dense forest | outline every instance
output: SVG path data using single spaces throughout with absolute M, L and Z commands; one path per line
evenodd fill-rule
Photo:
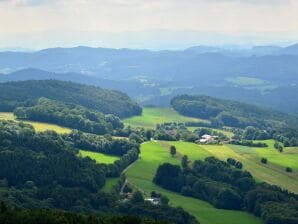
M 181 95 L 172 99 L 171 104 L 174 109 L 183 115 L 210 120 L 212 127 L 220 127 L 227 126 L 244 129 L 247 135 L 250 131 L 250 137 L 246 138 L 242 135 L 243 138 L 249 140 L 254 140 L 256 139 L 261 140 L 273 138 L 284 143 L 287 146 L 298 146 L 298 116 L 291 115 L 252 105 L 235 101 L 225 100 L 204 96 Z
M 264 183 L 256 183 L 250 173 L 246 171 L 242 171 L 242 165 L 237 161 L 231 158 L 226 162 L 221 161 L 213 157 L 209 157 L 202 161 L 195 161 L 192 167 L 188 167 L 186 160 L 182 160 L 182 170 L 180 166 L 166 163 L 159 166 L 153 181 L 160 186 L 173 191 L 178 192 L 184 195 L 204 200 L 209 202 L 218 208 L 234 210 L 242 210 L 250 212 L 262 218 L 266 224 L 296 224 L 298 221 L 298 195 L 288 192 L 277 187 Z
M 133 215 L 183 224 L 197 224 L 196 220 L 182 209 L 174 208 L 167 205 L 154 206 L 150 202 L 146 202 L 138 196 L 126 202 L 121 199 L 119 193 L 105 193 L 100 190 L 105 184 L 106 177 L 115 176 L 119 176 L 122 170 L 138 158 L 139 146 L 135 141 L 123 140 L 115 140 L 75 131 L 68 135 L 61 136 L 51 131 L 38 133 L 34 131 L 32 126 L 22 123 L 18 123 L 10 121 L 0 121 L 0 199 L 6 207 L 10 208 L 15 207 L 27 209 L 59 209 L 87 213 L 98 212 L 119 215 Z M 86 149 L 104 152 L 108 154 L 122 155 L 120 159 L 109 165 L 97 163 L 89 158 L 83 158 L 78 155 L 78 146 L 86 146 Z M 14 213 L 23 217 L 29 214 L 18 211 Z M 6 217 L 7 213 L 1 214 L 0 218 Z M 30 214 L 38 216 L 38 212 Z M 49 219 L 53 218 L 49 212 Z
M 14 111 L 14 113 L 18 119 L 26 119 L 34 121 L 38 121 L 52 123 L 79 130 L 86 132 L 98 134 L 106 134 L 111 133 L 113 129 L 123 128 L 123 125 L 119 118 L 111 114 L 105 115 L 100 112 L 90 110 L 84 107 L 72 104 L 65 104 L 65 103 L 45 98 L 41 98 L 36 101 L 33 106 L 25 107 L 17 107 Z
M 23 106 L 32 106 L 32 101 L 36 100 L 42 97 L 67 103 L 70 103 L 85 107 L 89 109 L 104 113 L 105 114 L 112 114 L 122 118 L 141 114 L 142 110 L 141 107 L 131 100 L 127 95 L 117 91 L 105 90 L 98 87 L 84 85 L 71 82 L 52 80 L 43 80 L 39 81 L 34 80 L 30 81 L 26 81 L 2 83 L 0 85 L 0 111 L 12 111 L 18 107 Z
M 37 211 L 29 210 L 24 210 L 7 208 L 2 202 L 0 210 L 0 223 L 5 224 L 14 224 L 18 223 L 27 224 L 40 224 L 42 219 L 42 224 L 62 224 L 60 223 L 69 224 L 74 224 L 72 223 L 81 224 L 134 224 L 166 224 L 169 222 L 161 221 L 156 221 L 145 218 L 142 218 L 134 216 L 119 216 L 97 215 L 84 215 L 77 213 L 71 212 L 67 212 L 52 210 L 35 210 Z

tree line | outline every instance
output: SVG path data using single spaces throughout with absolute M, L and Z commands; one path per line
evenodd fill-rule
M 219 127 L 228 126 L 240 129 L 245 129 L 250 127 L 250 130 L 246 130 L 241 137 L 248 140 L 265 139 L 273 138 L 284 143 L 287 146 L 298 146 L 298 117 L 294 115 L 291 115 L 275 111 L 248 104 L 235 101 L 219 99 L 206 96 L 196 95 L 198 96 L 186 95 L 180 95 L 172 99 L 171 104 L 174 109 L 183 115 L 210 120 L 210 127 Z M 256 128 L 252 131 L 251 127 Z
M 174 208 L 167 205 L 156 206 L 144 201 L 136 204 L 130 201 L 123 201 L 119 194 L 102 192 L 101 189 L 105 183 L 106 177 L 113 176 L 119 176 L 122 170 L 128 166 L 133 161 L 138 158 L 139 148 L 139 144 L 134 141 L 105 138 L 94 135 L 82 133 L 76 131 L 68 135 L 60 135 L 51 131 L 36 133 L 31 125 L 9 121 L 0 121 L 0 200 L 4 203 L 7 208 L 19 208 L 18 210 L 0 214 L 0 220 L 5 217 L 5 220 L 19 220 L 14 218 L 32 216 L 32 220 L 28 217 L 28 220 L 34 222 L 37 214 L 44 214 L 36 210 L 43 209 L 47 209 L 49 216 L 43 217 L 43 220 L 52 219 L 52 209 L 58 209 L 77 212 L 88 213 L 106 213 L 114 216 L 121 215 L 132 215 L 182 224 L 197 224 L 196 220 L 182 209 Z M 109 165 L 103 164 L 98 164 L 92 159 L 79 157 L 77 147 L 81 143 L 90 149 L 95 145 L 88 145 L 92 142 L 96 145 L 102 145 L 102 148 L 97 148 L 98 151 L 103 150 L 105 145 L 109 149 L 103 152 L 107 153 L 121 155 L 120 159 Z M 15 217 L 13 216 L 11 212 L 15 212 Z M 34 209 L 32 212 L 26 209 Z M 57 212 L 56 215 L 60 216 Z
M 100 112 L 104 114 L 112 114 L 121 118 L 125 117 L 129 117 L 134 115 L 138 115 L 142 113 L 142 108 L 136 103 L 131 100 L 126 94 L 116 91 L 102 89 L 98 87 L 80 84 L 66 81 L 50 80 L 31 80 L 29 81 L 22 81 L 2 83 L 0 85 L 0 111 L 5 111 L 10 112 L 19 107 L 32 105 L 37 99 L 44 97 L 53 100 L 82 106 L 88 109 Z
M 25 107 L 17 107 L 14 111 L 14 113 L 18 119 L 44 122 L 51 123 L 82 131 L 101 135 L 105 134 L 112 133 L 113 129 L 123 128 L 123 124 L 118 117 L 111 114 L 105 115 L 99 112 L 90 110 L 84 107 L 72 104 L 66 104 L 62 102 L 45 98 L 39 98 L 33 106 Z
M 182 169 L 180 166 L 167 163 L 160 165 L 157 171 L 153 181 L 161 187 L 192 197 L 207 201 L 216 207 L 222 209 L 241 210 L 250 212 L 262 218 L 266 224 L 282 224 L 280 223 L 294 224 L 298 222 L 298 195 L 291 193 L 276 186 L 273 186 L 266 183 L 256 183 L 254 179 L 250 173 L 242 170 L 242 166 L 236 165 L 237 161 L 231 158 L 226 162 L 221 161 L 213 157 L 209 157 L 202 161 L 195 161 L 191 167 L 182 159 Z

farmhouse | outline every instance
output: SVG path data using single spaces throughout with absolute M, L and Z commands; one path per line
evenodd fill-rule
M 215 142 L 218 137 L 219 136 L 215 136 L 206 134 L 205 135 L 204 134 L 198 142 L 199 143 L 211 143 Z
M 160 203 L 160 199 L 158 198 L 149 198 L 145 199 L 145 201 L 149 201 L 150 202 L 154 205 L 158 205 Z

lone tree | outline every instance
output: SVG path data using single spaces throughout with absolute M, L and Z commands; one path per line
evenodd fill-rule
M 169 201 L 169 198 L 166 196 L 162 195 L 160 198 L 160 201 L 162 205 L 168 205 Z
M 173 158 L 175 154 L 176 156 L 176 147 L 172 145 L 170 148 L 170 153 L 172 156 Z
M 286 172 L 293 172 L 292 168 L 288 167 L 286 167 Z
M 188 161 L 189 163 L 188 158 L 188 157 L 189 156 L 185 155 L 182 157 L 181 164 L 184 169 L 188 167 Z
M 267 164 L 268 161 L 267 158 L 262 158 L 261 161 L 263 164 Z

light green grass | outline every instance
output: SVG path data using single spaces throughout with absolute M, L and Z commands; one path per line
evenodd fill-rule
M 264 181 L 271 184 L 280 186 L 289 190 L 296 193 L 298 192 L 298 178 L 297 165 L 294 165 L 298 154 L 294 154 L 296 150 L 292 149 L 287 153 L 288 149 L 285 149 L 284 154 L 276 151 L 276 150 L 269 147 L 267 148 L 252 148 L 243 146 L 233 145 L 225 145 L 221 146 L 215 145 L 202 145 L 201 147 L 217 158 L 225 161 L 229 157 L 233 158 L 243 163 L 245 169 L 249 171 L 258 181 Z M 285 170 L 285 165 L 291 165 L 295 168 L 293 173 L 287 173 Z M 262 157 L 266 157 L 268 160 L 268 164 L 262 164 L 260 161 Z
M 94 160 L 98 163 L 111 164 L 115 162 L 117 160 L 119 160 L 119 157 L 115 156 L 108 155 L 101 153 L 95 152 L 84 150 L 80 150 L 79 153 L 82 157 L 88 157 Z
M 136 116 L 126 119 L 122 121 L 126 124 L 124 125 L 129 125 L 134 127 L 153 128 L 158 124 L 169 122 L 182 122 L 180 123 L 193 121 L 196 122 L 208 122 L 210 121 L 194 118 L 188 117 L 181 115 L 171 108 L 161 108 L 149 107 L 145 107 L 141 116 Z
M 149 142 L 142 144 L 140 159 L 129 168 L 126 173 L 129 181 L 134 187 L 142 191 L 148 197 L 153 190 L 161 193 L 170 198 L 171 205 L 176 206 L 180 206 L 193 215 L 199 220 L 201 224 L 227 224 L 225 223 L 234 224 L 260 224 L 261 222 L 259 219 L 252 215 L 241 211 L 232 211 L 214 208 L 213 206 L 205 202 L 194 198 L 186 197 L 176 193 L 168 191 L 159 187 L 151 182 L 159 165 L 165 162 L 168 162 L 174 164 L 180 164 L 180 160 L 179 155 L 187 154 L 191 160 L 198 159 L 202 159 L 209 155 L 208 152 L 197 145 L 189 143 L 177 142 Z M 178 155 L 175 157 L 171 157 L 168 148 L 173 143 L 177 148 Z
M 13 113 L 4 112 L 0 112 L 0 119 L 5 120 L 11 120 L 19 122 L 21 122 L 32 125 L 37 132 L 41 132 L 49 130 L 51 130 L 55 131 L 60 134 L 67 134 L 71 132 L 71 129 L 57 125 L 43 122 L 38 122 L 23 120 L 17 120 Z
M 117 183 L 119 179 L 119 177 L 114 177 L 116 178 L 106 178 L 106 181 L 104 186 L 101 190 L 101 191 L 106 192 L 111 192 L 113 188 Z

